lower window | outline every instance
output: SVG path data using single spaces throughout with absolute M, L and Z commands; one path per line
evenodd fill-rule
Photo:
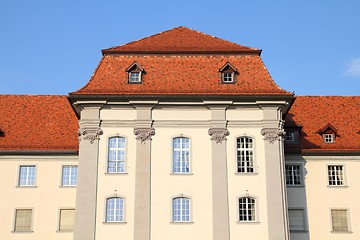
M 290 209 L 288 210 L 289 216 L 289 225 L 290 231 L 305 231 L 305 213 L 304 209 Z
M 106 201 L 106 222 L 123 222 L 124 220 L 124 199 L 119 197 L 115 197 L 111 198 L 108 198 Z
M 61 209 L 60 212 L 60 218 L 59 227 L 59 231 L 73 231 L 74 227 L 75 215 L 75 209 Z
M 175 197 L 177 198 L 173 198 L 172 204 L 173 210 L 173 222 L 190 222 L 190 199 L 185 197 Z
M 15 216 L 15 222 L 14 231 L 17 232 L 28 232 L 32 231 L 32 209 L 16 209 Z
M 346 209 L 332 209 L 331 212 L 332 227 L 332 231 L 349 231 L 348 218 L 348 210 Z
M 243 198 L 239 198 L 239 222 L 251 222 L 255 221 L 255 198 L 247 197 L 241 197 Z

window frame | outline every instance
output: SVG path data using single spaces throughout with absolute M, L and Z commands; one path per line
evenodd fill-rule
M 254 196 L 248 195 L 242 195 L 237 197 L 237 203 L 236 201 L 237 209 L 237 223 L 257 223 L 259 222 L 258 211 L 258 198 Z M 247 199 L 246 204 L 245 212 L 246 214 L 246 218 L 249 218 L 248 210 L 249 212 L 248 204 L 249 204 L 248 200 L 250 199 L 254 200 L 254 203 L 250 203 L 254 205 L 254 213 L 253 215 L 254 219 L 252 220 L 247 220 L 249 219 L 243 220 L 241 220 L 240 211 L 241 210 L 240 205 L 240 199 Z
M 345 233 L 352 232 L 351 229 L 350 209 L 348 208 L 340 208 L 334 207 L 336 208 L 330 208 L 330 221 L 331 233 Z M 347 230 L 334 230 L 333 213 L 333 211 L 346 211 Z
M 179 195 L 178 195 L 171 197 L 171 213 L 170 211 L 171 217 L 171 223 L 193 223 L 192 218 L 192 208 L 193 202 L 192 204 L 192 199 L 190 196 L 186 196 L 186 195 L 181 194 Z M 175 216 L 174 212 L 175 210 L 174 205 L 175 207 L 174 202 L 177 199 L 184 199 L 188 200 L 188 216 L 185 215 L 184 217 L 183 212 L 183 208 L 182 210 L 183 203 L 181 200 L 180 204 L 181 208 L 180 209 L 180 220 L 175 220 Z M 188 220 L 184 219 L 186 220 L 182 219 L 185 218 L 188 217 Z
M 327 186 L 330 187 L 346 187 L 347 185 L 346 177 L 346 173 L 345 164 L 342 164 L 336 163 L 334 164 L 328 164 L 326 165 L 326 169 L 327 175 L 326 173 L 327 179 Z M 342 177 L 342 184 L 337 184 L 339 183 L 332 184 L 330 178 L 330 167 L 337 167 L 335 168 L 341 167 Z M 333 176 L 336 178 L 339 176 L 336 174 Z M 335 170 L 336 173 L 339 170 Z M 336 182 L 340 180 L 334 180 Z M 333 169 L 332 171 L 334 171 Z
M 192 147 L 191 145 L 192 143 L 191 138 L 187 136 L 185 136 L 181 134 L 182 135 L 179 135 L 172 137 L 172 143 L 171 147 L 172 147 L 171 153 L 172 155 L 171 160 L 172 158 L 171 167 L 171 174 L 176 175 L 191 175 L 192 173 L 192 168 L 191 159 L 192 150 L 191 152 Z M 180 153 L 180 161 L 179 159 L 180 165 L 180 171 L 175 171 L 175 151 L 181 152 Z M 182 171 L 182 169 L 186 163 L 185 161 L 185 164 L 182 160 L 183 153 L 187 151 L 188 153 L 188 159 L 187 164 L 188 162 L 188 168 L 187 166 L 188 171 Z M 181 139 L 180 144 L 180 148 L 177 149 L 179 150 L 175 150 L 175 139 Z M 182 147 L 182 143 L 184 139 L 187 139 L 188 141 L 188 148 L 184 148 Z
M 287 187 L 303 187 L 305 185 L 304 182 L 304 164 L 300 163 L 286 162 L 285 165 L 285 183 Z M 298 184 L 291 183 L 293 184 L 288 184 L 288 178 L 287 172 L 288 174 L 287 167 L 291 167 L 289 166 L 295 167 L 293 166 L 299 167 L 299 179 L 300 183 Z M 294 181 L 294 177 L 292 177 L 292 181 Z
M 246 175 L 257 174 L 256 155 L 255 137 L 253 136 L 245 135 L 242 135 L 235 137 L 235 174 L 240 175 Z M 242 149 L 240 148 L 238 148 L 238 139 L 241 139 L 239 138 L 244 138 L 251 139 L 252 141 L 252 148 L 249 148 L 252 153 L 252 172 L 247 170 L 243 172 L 240 172 L 239 169 L 239 162 L 238 160 L 239 156 L 238 151 Z M 243 151 L 246 151 L 247 147 L 246 149 L 245 147 Z M 248 168 L 248 166 L 246 166 L 243 168 Z
M 72 164 L 65 164 L 61 166 L 61 178 L 60 180 L 61 182 L 60 186 L 63 187 L 76 187 L 78 182 L 78 165 Z M 68 180 L 69 184 L 64 184 L 64 169 L 68 167 L 72 168 L 76 167 L 77 171 L 76 172 L 76 184 L 71 184 L 71 177 L 73 176 L 73 172 L 71 170 L 69 176 L 67 180 Z
M 125 197 L 117 195 L 115 196 L 110 196 L 105 198 L 105 206 L 104 223 L 126 223 L 125 213 L 126 205 L 126 201 Z M 108 220 L 108 216 L 112 216 L 111 215 L 108 215 L 108 201 L 111 199 L 121 199 L 122 201 L 122 208 L 123 209 L 119 208 L 120 213 L 122 210 L 122 217 L 120 214 L 121 220 L 117 221 L 116 220 L 116 216 L 115 216 L 117 209 L 114 208 L 113 210 L 115 214 L 113 216 L 114 216 L 114 220 Z
M 323 133 L 323 139 L 324 143 L 328 144 L 335 143 L 335 134 L 333 133 Z
M 72 232 L 74 231 L 75 221 L 75 208 L 59 208 L 58 215 L 58 226 L 57 231 L 60 232 Z M 73 210 L 74 212 L 74 217 L 73 222 L 74 220 L 74 226 L 73 224 L 72 229 L 68 230 L 61 229 L 61 225 L 62 215 L 61 216 L 62 211 L 66 211 L 67 210 Z
M 21 164 L 19 165 L 18 166 L 18 171 L 17 182 L 16 186 L 19 187 L 37 187 L 37 165 L 35 164 Z M 33 167 L 34 169 L 34 175 L 33 184 L 29 183 L 29 173 L 27 170 L 26 177 L 26 183 L 24 184 L 21 183 L 22 169 L 24 167 L 28 167 L 26 168 Z
M 235 71 L 224 71 L 221 73 L 222 83 L 225 84 L 231 84 L 235 83 Z M 225 75 L 227 75 L 230 74 L 230 79 L 228 76 Z M 229 78 L 230 80 L 231 81 L 226 80 L 224 80 Z
M 34 208 L 15 208 L 14 210 L 13 225 L 12 232 L 15 233 L 31 233 L 35 231 L 33 231 L 34 217 Z M 30 229 L 28 230 L 18 230 L 16 229 L 17 223 L 17 214 L 18 210 L 31 210 L 31 218 Z
M 305 232 L 309 231 L 307 229 L 307 220 L 306 209 L 304 208 L 288 208 L 289 225 L 289 228 L 290 232 Z M 290 222 L 290 211 L 302 211 L 303 215 L 303 229 L 291 229 Z
M 120 135 L 112 135 L 107 138 L 106 153 L 106 174 L 127 174 L 128 150 L 128 140 L 126 136 Z M 111 139 L 116 139 L 114 138 L 124 139 L 124 149 L 123 147 L 124 155 L 124 159 L 123 161 L 114 160 L 110 160 L 110 143 Z M 111 162 L 115 162 L 115 166 L 112 168 L 116 168 L 114 172 L 110 172 L 109 169 L 109 163 Z M 123 171 L 117 171 L 118 165 L 119 163 L 120 165 L 122 161 L 123 162 Z M 116 146 L 114 151 L 118 151 L 115 149 L 118 149 Z M 123 148 L 120 148 L 120 152 L 121 150 Z
M 128 83 L 133 84 L 141 84 L 142 82 L 142 71 L 138 70 L 131 70 L 133 71 L 129 71 L 128 74 Z M 133 81 L 132 75 L 136 73 L 137 75 L 138 73 L 138 77 L 137 79 L 139 80 Z

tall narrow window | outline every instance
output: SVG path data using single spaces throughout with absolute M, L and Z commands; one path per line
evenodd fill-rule
M 254 172 L 254 154 L 253 143 L 253 139 L 249 137 L 239 137 L 241 138 L 237 138 L 237 172 L 240 173 L 250 173 Z
M 173 173 L 189 173 L 190 171 L 190 139 L 185 137 L 178 137 L 173 139 Z
M 301 184 L 301 166 L 299 165 L 287 165 L 285 166 L 286 176 L 286 182 L 287 186 L 300 186 Z
M 33 164 L 32 166 L 20 166 L 19 177 L 19 186 L 35 186 L 36 170 L 36 168 Z
M 239 221 L 242 222 L 250 222 L 255 221 L 255 199 L 250 197 L 241 197 L 243 198 L 239 198 Z
M 14 231 L 17 232 L 27 232 L 32 230 L 32 209 L 17 209 L 15 213 L 15 222 Z
M 304 210 L 302 209 L 290 209 L 288 210 L 289 216 L 289 227 L 291 231 L 305 231 L 305 217 Z
M 172 213 L 173 218 L 173 222 L 190 222 L 190 199 L 185 197 L 175 197 L 177 198 L 173 198 L 172 204 L 173 214 Z
M 108 156 L 108 163 L 107 172 L 110 173 L 124 173 L 125 171 L 126 150 L 125 148 L 126 146 L 126 141 L 124 137 L 111 137 L 110 139 L 109 137 Z
M 332 209 L 331 212 L 332 226 L 332 230 L 335 231 L 349 231 L 348 220 L 348 211 L 345 209 Z
M 62 177 L 62 186 L 77 186 L 78 168 L 77 166 L 63 166 Z
M 124 199 L 119 197 L 115 197 L 111 198 L 108 198 L 106 201 L 106 222 L 123 222 L 124 220 Z
M 341 165 L 329 165 L 328 168 L 328 173 L 329 185 L 332 186 L 344 186 L 344 177 L 343 166 Z
M 74 226 L 75 214 L 75 209 L 61 209 L 60 212 L 60 218 L 59 227 L 59 231 L 73 231 Z

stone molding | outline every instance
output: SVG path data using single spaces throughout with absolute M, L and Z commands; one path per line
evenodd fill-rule
M 91 141 L 90 142 L 90 144 L 93 144 L 95 140 L 99 140 L 100 138 L 99 136 L 103 134 L 103 132 L 101 128 L 97 127 L 98 128 L 80 128 L 78 132 L 79 140 L 81 141 L 82 139 Z
M 140 139 L 141 141 L 141 143 L 143 143 L 147 140 L 152 140 L 152 138 L 151 137 L 155 135 L 155 129 L 153 128 L 134 128 L 133 134 L 134 133 L 136 135 L 136 139 Z
M 227 137 L 230 133 L 227 128 L 211 128 L 208 130 L 208 134 L 211 136 L 211 140 L 213 140 L 217 143 L 222 143 L 225 139 L 226 141 L 226 135 Z
M 263 128 L 261 131 L 261 135 L 263 135 L 265 140 L 269 141 L 272 145 L 273 144 L 278 140 L 282 140 L 282 138 L 285 133 L 284 129 L 274 128 Z

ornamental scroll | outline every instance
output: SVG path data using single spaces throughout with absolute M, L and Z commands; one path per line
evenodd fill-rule
M 265 140 L 269 141 L 272 145 L 273 144 L 278 140 L 281 140 L 283 136 L 285 133 L 284 129 L 274 128 L 265 128 L 261 130 L 261 135 L 263 135 Z
M 226 141 L 226 136 L 228 136 L 230 134 L 228 130 L 229 129 L 223 128 L 211 128 L 208 130 L 208 134 L 211 136 L 211 140 L 213 140 L 217 143 L 222 143 L 225 139 Z
M 135 128 L 133 132 L 136 136 L 136 139 L 140 139 L 141 141 L 141 143 L 143 143 L 147 140 L 151 140 L 153 135 L 155 135 L 155 129 L 153 128 Z

